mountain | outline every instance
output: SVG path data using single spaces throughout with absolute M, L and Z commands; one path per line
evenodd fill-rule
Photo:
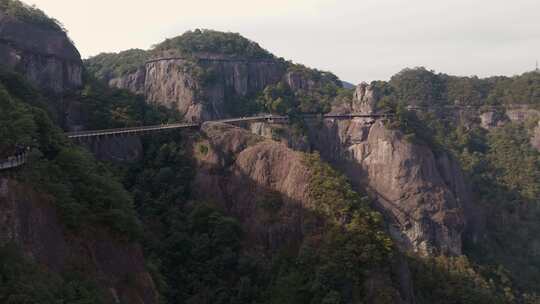
M 354 89 L 355 87 L 355 85 L 351 83 L 346 81 L 342 81 L 342 87 L 346 89 Z
M 85 63 L 88 68 L 96 77 L 112 87 L 126 89 L 133 93 L 143 95 L 148 103 L 163 105 L 176 110 L 188 121 L 203 120 L 246 115 L 265 110 L 264 101 L 256 102 L 264 89 L 270 86 L 278 86 L 285 87 L 305 96 L 299 99 L 304 104 L 292 105 L 274 102 L 277 96 L 272 96 L 271 106 L 282 112 L 297 110 L 308 112 L 320 111 L 322 107 L 329 108 L 328 101 L 322 100 L 328 95 L 327 99 L 336 95 L 341 86 L 337 77 L 331 73 L 314 70 L 278 58 L 263 49 L 257 44 L 235 33 L 223 33 L 210 30 L 194 30 L 158 44 L 150 51 L 130 50 L 116 54 L 102 54 L 88 59 Z
M 0 59 L 5 68 L 21 73 L 31 82 L 40 88 L 55 93 L 61 93 L 67 90 L 80 88 L 82 84 L 82 62 L 79 53 L 67 36 L 60 24 L 55 20 L 51 19 L 38 9 L 27 6 L 17 1 L 3 0 L 0 4 Z
M 0 159 L 11 160 L 25 150 L 25 165 L 0 172 L 0 303 L 480 303 L 540 303 L 539 241 L 540 154 L 536 148 L 539 136 L 539 74 L 534 72 L 512 77 L 456 77 L 419 68 L 405 69 L 386 81 L 377 81 L 347 89 L 335 75 L 286 61 L 239 34 L 196 29 L 157 44 L 150 50 L 133 49 L 118 53 L 100 54 L 83 62 L 60 24 L 37 9 L 13 0 L 0 0 L 0 61 Z M 201 121 L 200 127 L 187 130 L 70 141 L 62 130 L 105 129 L 170 123 L 180 121 Z M 264 121 L 229 124 L 209 120 L 258 114 L 269 113 L 288 116 L 288 124 Z M 386 117 L 346 117 L 351 113 L 391 113 Z M 346 115 L 324 120 L 323 113 Z

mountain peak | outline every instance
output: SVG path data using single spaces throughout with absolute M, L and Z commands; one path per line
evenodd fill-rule
M 238 33 L 228 32 L 223 32 L 206 29 L 197 29 L 188 31 L 181 35 L 173 38 L 168 39 L 154 46 L 154 51 L 176 50 L 183 54 L 188 55 L 203 53 L 229 55 L 254 59 L 273 59 L 274 55 L 262 48 L 259 44 L 244 37 Z

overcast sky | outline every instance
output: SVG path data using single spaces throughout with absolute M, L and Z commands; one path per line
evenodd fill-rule
M 534 69 L 535 61 L 540 58 L 540 0 L 306 0 L 58 0 L 22 0 L 27 3 L 34 4 L 63 23 L 84 58 L 103 52 L 114 52 L 131 48 L 148 48 L 168 37 L 172 37 L 191 29 L 202 28 L 239 32 L 275 54 L 312 67 L 332 71 L 344 80 L 356 83 L 387 78 L 406 67 L 423 66 L 441 72 L 458 75 L 513 75 Z

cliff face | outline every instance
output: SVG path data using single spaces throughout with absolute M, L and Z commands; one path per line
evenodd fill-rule
M 53 93 L 58 93 L 79 88 L 82 84 L 82 62 L 78 52 L 64 32 L 41 28 L 35 25 L 23 22 L 0 11 L 0 63 L 7 68 L 23 74 L 31 82 L 40 88 Z
M 131 92 L 135 94 L 143 95 L 145 94 L 145 90 L 146 68 L 144 67 L 139 67 L 135 72 L 124 75 L 126 76 L 113 78 L 108 81 L 110 87 L 126 89 Z
M 358 113 L 370 114 L 375 112 L 376 108 L 376 102 L 378 98 L 377 94 L 370 85 L 365 83 L 361 83 L 361 84 L 357 86 L 353 98 L 352 106 L 351 107 L 353 112 Z
M 234 58 L 219 55 L 200 54 L 196 56 L 197 63 L 176 57 L 167 57 L 150 61 L 146 65 L 135 72 L 109 81 L 110 86 L 129 90 L 135 93 L 145 95 L 147 102 L 163 105 L 178 110 L 188 120 L 203 120 L 227 117 L 228 102 L 233 102 L 233 99 L 245 97 L 262 90 L 268 85 L 278 82 L 284 76 L 284 68 L 280 61 Z
M 294 151 L 284 144 L 261 137 L 241 128 L 221 123 L 204 123 L 201 130 L 202 138 L 193 147 L 193 152 L 197 161 L 197 172 L 193 187 L 196 197 L 203 201 L 207 200 L 221 203 L 229 213 L 240 219 L 251 243 L 262 246 L 271 251 L 279 249 L 283 244 L 300 240 L 303 235 L 302 226 L 303 218 L 313 206 L 309 193 L 310 170 L 304 162 L 302 153 Z M 261 206 L 265 197 L 273 197 L 282 203 L 278 211 L 271 220 Z
M 377 200 L 378 208 L 390 222 L 390 231 L 403 249 L 426 254 L 444 253 L 457 255 L 461 253 L 461 236 L 465 226 L 465 215 L 470 199 L 470 191 L 466 186 L 459 164 L 449 156 L 444 154 L 436 156 L 428 147 L 414 144 L 407 141 L 400 132 L 388 129 L 382 120 L 375 121 L 367 118 L 349 120 L 324 121 L 321 125 L 312 125 L 309 132 L 312 145 L 320 152 L 321 156 L 341 169 L 357 187 L 366 187 Z M 357 87 L 350 107 L 351 111 L 368 114 L 376 112 L 375 105 L 379 95 L 368 85 L 364 83 Z
M 205 123 L 202 128 L 202 133 L 206 139 L 198 143 L 194 148 L 198 164 L 198 169 L 193 188 L 196 192 L 195 196 L 203 200 L 221 202 L 228 212 L 240 219 L 251 243 L 262 245 L 271 251 L 276 250 L 285 243 L 300 240 L 303 234 L 302 225 L 303 209 L 309 209 L 311 202 L 308 196 L 309 175 L 308 168 L 303 164 L 301 154 L 288 149 L 287 146 L 254 135 L 245 130 L 225 124 Z M 283 203 L 275 217 L 280 220 L 272 222 L 260 207 L 260 199 L 269 195 L 276 195 Z M 207 147 L 207 152 L 200 153 L 201 146 Z
M 379 210 L 386 215 L 391 224 L 390 231 L 403 248 L 424 254 L 438 253 L 461 254 L 461 234 L 465 225 L 463 207 L 468 201 L 468 193 L 458 164 L 448 156 L 436 157 L 429 148 L 410 143 L 398 132 L 387 129 L 382 121 L 371 122 L 361 119 L 350 121 L 327 121 L 320 127 L 312 128 L 310 141 L 320 153 L 322 157 L 334 164 L 346 174 L 357 187 L 366 187 L 377 200 Z
M 316 87 L 317 83 L 314 80 L 310 79 L 306 79 L 302 73 L 293 71 L 292 72 L 288 72 L 284 77 L 285 82 L 286 82 L 293 91 L 305 90 L 307 91 L 311 90 Z
M 264 122 L 253 122 L 248 124 L 247 129 L 249 129 L 252 133 L 268 139 L 270 139 L 286 144 L 290 148 L 297 151 L 308 152 L 311 150 L 308 138 L 302 133 L 290 128 L 289 126 L 277 124 L 271 124 Z
M 427 254 L 443 253 L 456 255 L 461 253 L 461 239 L 466 223 L 466 215 L 471 214 L 470 191 L 466 184 L 459 163 L 447 154 L 435 155 L 428 147 L 411 143 L 398 131 L 388 129 L 383 121 L 365 118 L 351 120 L 326 120 L 308 124 L 308 138 L 295 138 L 286 126 L 284 132 L 281 126 L 274 126 L 263 123 L 250 124 L 251 131 L 267 138 L 277 138 L 292 148 L 303 151 L 313 149 L 319 151 L 322 157 L 348 176 L 354 186 L 360 189 L 367 188 L 377 200 L 377 208 L 385 215 L 390 224 L 390 231 L 402 249 Z M 372 113 L 376 111 L 375 106 L 377 95 L 368 85 L 360 84 L 357 89 L 352 102 L 332 111 L 337 112 L 347 112 Z
M 149 63 L 146 66 L 146 72 L 145 83 L 143 91 L 147 102 L 163 105 L 169 108 L 176 109 L 188 120 L 194 120 L 208 116 L 209 114 L 205 113 L 202 101 L 198 98 L 197 94 L 200 90 L 200 85 L 194 76 L 188 72 L 190 65 L 187 61 L 180 59 L 172 59 L 168 60 L 162 60 Z
M 64 232 L 63 228 L 60 224 L 53 203 L 53 198 L 35 192 L 27 185 L 21 184 L 8 178 L 0 178 L 0 235 L 0 244 L 15 243 L 22 247 L 24 253 L 51 271 L 60 273 L 73 267 L 84 270 L 85 274 L 96 279 L 102 287 L 110 292 L 108 295 L 110 303 L 132 303 L 143 304 L 158 303 L 157 292 L 151 277 L 145 269 L 145 264 L 140 247 L 136 244 L 124 243 L 113 240 L 105 231 L 101 231 L 96 227 L 92 234 L 83 238 L 74 236 Z

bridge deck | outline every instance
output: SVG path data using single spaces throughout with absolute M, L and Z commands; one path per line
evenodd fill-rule
M 22 154 L 10 157 L 7 159 L 0 160 L 0 170 L 5 170 L 22 166 L 26 163 L 27 156 L 26 152 Z
M 71 139 L 82 139 L 87 138 L 108 136 L 138 134 L 150 132 L 175 129 L 192 128 L 200 127 L 200 123 L 173 123 L 171 124 L 166 124 L 158 125 L 111 129 L 71 132 L 67 132 L 66 136 Z M 393 116 L 389 114 L 356 114 L 329 114 L 325 115 L 315 114 L 308 114 L 302 115 L 303 118 L 310 119 L 322 118 L 323 119 L 342 119 L 365 118 L 383 118 Z M 244 117 L 216 120 L 208 121 L 209 122 L 232 123 L 255 121 L 267 121 L 271 122 L 288 121 L 288 116 L 270 115 L 262 115 L 258 116 Z
M 115 135 L 121 135 L 138 134 L 147 132 L 165 130 L 183 128 L 188 128 L 199 127 L 199 124 L 193 123 L 175 123 L 171 124 L 159 125 L 124 128 L 109 129 L 99 130 L 79 131 L 75 132 L 67 132 L 66 135 L 70 139 L 85 138 L 102 136 Z

